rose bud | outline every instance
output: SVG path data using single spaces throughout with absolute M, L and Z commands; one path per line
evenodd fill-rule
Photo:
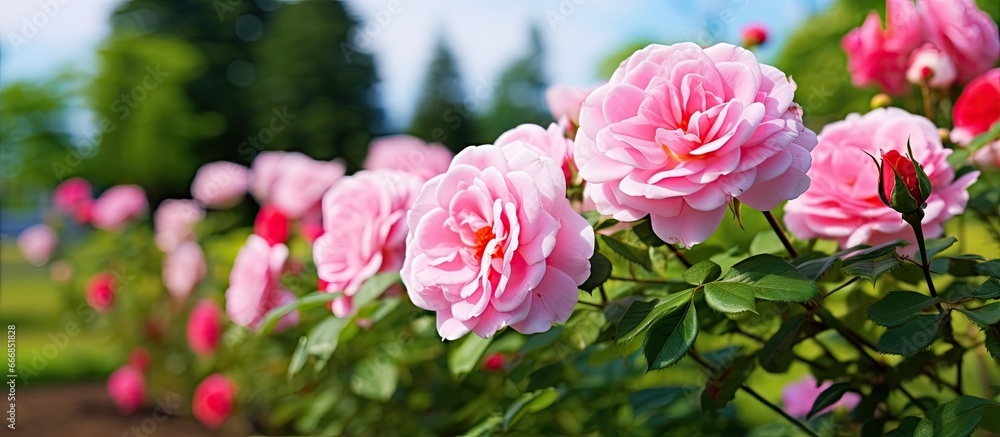
M 95 310 L 99 312 L 104 312 L 108 310 L 113 303 L 116 286 L 113 276 L 109 273 L 104 272 L 96 275 L 89 280 L 86 287 L 86 299 L 89 305 Z
M 125 365 L 111 374 L 107 382 L 107 390 L 118 410 L 124 415 L 129 415 L 136 411 L 142 404 L 145 396 L 145 380 L 141 372 L 130 365 Z
M 909 214 L 923 216 L 921 211 L 932 189 L 931 182 L 920 164 L 914 161 L 908 143 L 908 153 L 905 157 L 896 151 L 882 152 L 882 161 L 879 167 L 879 196 L 883 203 L 893 209 L 904 214 L 905 220 Z
M 753 48 L 764 44 L 767 39 L 767 29 L 761 25 L 750 25 L 745 27 L 742 32 L 743 46 L 747 48 Z
M 506 357 L 501 353 L 497 352 L 490 355 L 485 359 L 482 366 L 487 371 L 496 372 L 502 370 L 504 365 L 506 362 Z
M 209 428 L 218 429 L 225 423 L 232 411 L 237 389 L 235 384 L 226 377 L 220 374 L 212 374 L 203 380 L 196 388 L 193 397 L 192 410 L 196 419 Z
M 187 327 L 187 337 L 189 346 L 193 352 L 199 355 L 206 356 L 214 353 L 221 339 L 223 327 L 222 312 L 218 305 L 210 299 L 204 299 L 197 304 L 189 315 Z
M 289 232 L 289 221 L 286 215 L 276 207 L 272 205 L 264 205 L 259 212 L 255 220 L 254 227 L 254 233 L 264 239 L 268 244 L 272 246 L 283 243 L 287 240 Z

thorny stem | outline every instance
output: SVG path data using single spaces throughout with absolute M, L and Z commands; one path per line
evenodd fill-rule
M 682 264 L 686 267 L 690 268 L 693 264 L 686 257 L 682 252 L 673 245 L 667 242 L 666 245 L 674 254 Z
M 770 211 L 761 211 L 791 257 L 795 258 L 799 257 L 797 251 L 792 244 L 778 222 Z

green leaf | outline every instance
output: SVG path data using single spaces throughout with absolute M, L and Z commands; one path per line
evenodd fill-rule
M 839 401 L 842 397 L 847 392 L 850 387 L 850 383 L 846 382 L 839 383 L 835 383 L 821 392 L 816 399 L 806 418 L 810 419 L 815 415 Z
M 600 235 L 600 241 L 611 250 L 624 258 L 642 267 L 648 271 L 652 271 L 652 263 L 647 250 L 615 239 L 604 235 Z
M 995 402 L 989 400 L 971 396 L 960 396 L 926 413 L 925 417 L 917 425 L 913 435 L 917 437 L 964 437 L 970 435 L 976 429 L 985 413 L 1000 414 L 1000 406 Z
M 695 264 L 684 272 L 682 276 L 685 282 L 695 285 L 700 285 L 714 281 L 720 277 L 722 273 L 721 266 L 710 260 L 705 260 Z
M 380 354 L 364 359 L 356 365 L 350 379 L 351 390 L 356 394 L 365 398 L 383 402 L 389 400 L 395 391 L 398 382 L 399 372 L 395 364 L 388 355 Z
M 457 347 L 454 347 L 449 351 L 448 360 L 449 369 L 454 377 L 460 378 L 472 371 L 480 361 L 483 355 L 493 339 L 484 339 L 476 335 L 467 335 L 462 340 L 458 341 Z
M 785 249 L 783 244 L 776 234 L 772 232 L 761 232 L 756 235 L 751 242 L 749 248 L 750 254 L 763 254 L 767 253 L 772 254 L 783 253 Z
M 696 310 L 693 301 L 688 304 L 657 320 L 650 327 L 644 340 L 643 349 L 647 364 L 647 371 L 664 369 L 678 362 L 687 352 L 693 344 L 698 334 L 698 326 Z
M 632 227 L 632 231 L 636 234 L 643 243 L 650 247 L 658 247 L 667 244 L 663 241 L 653 232 L 650 219 L 647 218 L 634 224 Z
M 725 407 L 731 401 L 735 398 L 735 393 L 744 383 L 754 370 L 757 359 L 755 354 L 740 357 L 732 361 L 732 365 L 728 366 L 716 377 L 710 379 L 706 388 L 702 393 L 701 398 L 701 403 L 702 411 L 718 410 Z
M 306 350 L 307 341 L 307 337 L 304 336 L 300 337 L 296 348 L 291 357 L 288 369 L 287 370 L 287 379 L 291 380 L 293 376 L 299 372 L 305 365 L 308 354 Z
M 598 252 L 595 245 L 595 252 L 590 259 L 591 267 L 591 274 L 585 282 L 579 286 L 579 288 L 588 292 L 591 292 L 598 287 L 607 281 L 612 271 L 612 265 L 609 259 L 602 254 Z
M 792 351 L 793 346 L 805 324 L 805 314 L 801 313 L 793 316 L 783 323 L 776 333 L 767 340 L 763 345 L 759 354 L 760 365 L 769 372 L 774 373 L 783 373 L 787 371 L 791 364 L 794 358 Z
M 747 311 L 757 314 L 754 296 L 755 288 L 750 285 L 738 282 L 715 282 L 704 285 L 706 303 L 712 308 L 719 312 L 728 313 L 736 313 Z
M 476 426 L 463 434 L 462 435 L 466 437 L 490 437 L 496 429 L 500 427 L 503 423 L 503 418 L 498 415 L 492 415 Z
M 597 226 L 601 219 L 601 214 L 597 211 L 584 211 L 581 215 L 586 219 L 589 225 L 593 228 Z
M 616 331 L 616 343 L 621 344 L 628 343 L 661 317 L 669 313 L 690 299 L 693 289 L 688 291 L 672 294 L 661 300 L 654 300 L 649 302 L 635 301 L 629 306 L 618 325 Z
M 957 242 L 957 238 L 953 237 L 944 237 L 946 238 L 929 239 L 925 241 L 926 249 L 928 258 L 933 259 L 938 254 L 949 248 Z M 918 262 L 923 263 L 923 260 L 918 250 L 913 257 Z
M 921 420 L 919 417 L 910 416 L 902 419 L 898 427 L 887 434 L 887 437 L 912 437 L 917 427 Z
M 888 327 L 895 327 L 902 324 L 916 313 L 938 302 L 937 298 L 931 297 L 912 291 L 896 291 L 890 293 L 870 307 L 868 313 L 869 318 L 880 325 Z
M 958 309 L 971 320 L 982 328 L 987 329 L 992 325 L 1000 323 L 1000 302 L 996 302 L 973 309 Z
M 917 315 L 896 328 L 890 328 L 879 340 L 877 346 L 884 353 L 908 356 L 924 350 L 937 338 L 939 331 L 938 315 Z
M 977 264 L 974 270 L 979 275 L 985 276 L 989 276 L 995 278 L 1000 278 L 1000 259 L 995 259 L 983 263 Z
M 375 275 L 364 282 L 353 298 L 353 304 L 355 308 L 360 308 L 382 295 L 382 293 L 392 285 L 400 282 L 400 276 L 398 272 L 388 272 Z
M 994 359 L 1000 361 L 1000 328 L 994 326 L 983 330 L 985 333 L 985 345 L 987 350 Z
M 884 244 L 870 249 L 864 250 L 859 253 L 844 260 L 841 268 L 844 273 L 848 275 L 866 278 L 874 284 L 877 278 L 888 271 L 900 265 L 901 260 L 896 252 L 896 248 L 904 244 L 901 240 L 887 244 Z
M 638 416 L 646 412 L 662 410 L 679 398 L 687 393 L 689 389 L 680 387 L 665 387 L 661 388 L 655 388 L 636 391 L 629 394 L 629 402 L 633 410 L 633 416 Z
M 331 315 L 315 326 L 310 332 L 308 336 L 308 343 L 306 347 L 307 354 L 318 356 L 322 360 L 328 359 L 337 348 L 340 333 L 350 320 L 347 318 L 340 318 Z
M 525 393 L 518 397 L 504 415 L 503 426 L 505 430 L 508 430 L 522 418 L 527 414 L 534 413 L 542 410 L 553 404 L 559 398 L 559 394 L 554 388 L 547 388 L 531 392 Z
M 1000 298 L 1000 279 L 990 277 L 982 284 L 972 291 L 971 295 L 976 298 L 983 299 L 993 299 Z
M 983 133 L 973 138 L 966 147 L 969 151 L 974 151 L 988 143 L 996 139 L 1000 139 L 1000 122 L 994 122 L 990 129 Z
M 718 281 L 711 284 L 732 283 L 739 283 L 748 285 L 752 287 L 754 297 L 766 300 L 788 302 L 798 302 L 807 300 L 813 297 L 817 290 L 817 284 L 813 281 L 806 277 L 793 266 L 781 258 L 773 255 L 763 254 L 753 256 L 737 263 Z
M 278 323 L 280 319 L 296 310 L 303 310 L 323 306 L 341 296 L 341 292 L 314 292 L 287 304 L 277 307 L 266 314 L 259 324 L 258 335 L 263 336 L 270 334 Z

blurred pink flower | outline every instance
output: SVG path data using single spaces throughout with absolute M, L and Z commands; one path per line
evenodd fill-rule
M 17 244 L 25 259 L 28 263 L 34 266 L 41 266 L 47 263 L 56 249 L 58 242 L 58 237 L 52 228 L 44 224 L 36 224 L 25 229 L 20 233 L 17 239 Z
M 305 214 L 299 221 L 299 232 L 310 244 L 314 244 L 317 239 L 324 233 L 322 217 L 322 208 L 315 208 Z
M 144 191 L 140 187 L 133 185 L 117 185 L 107 190 L 93 203 L 91 213 L 93 225 L 98 228 L 106 230 L 118 230 L 131 220 L 141 216 L 148 206 Z
M 93 201 L 91 184 L 82 178 L 70 178 L 60 184 L 53 192 L 53 206 L 58 211 L 73 216 L 78 222 L 83 223 L 89 222 L 91 205 Z
M 338 182 L 323 198 L 323 211 L 324 233 L 313 246 L 313 258 L 316 265 L 319 278 L 327 283 L 325 291 L 339 291 L 344 293 L 344 297 L 338 299 L 331 305 L 335 316 L 344 317 L 353 313 L 352 299 L 365 281 L 376 274 L 399 270 L 403 263 L 407 231 L 406 214 L 423 185 L 423 180 L 416 175 L 393 170 L 366 170 L 345 178 Z
M 171 295 L 178 300 L 184 300 L 202 280 L 207 272 L 207 267 L 203 251 L 196 242 L 190 241 L 182 244 L 173 251 L 167 254 L 163 261 L 162 279 L 165 286 Z
M 190 200 L 167 199 L 160 203 L 153 216 L 154 227 L 156 234 L 155 238 L 157 246 L 165 253 L 170 253 L 183 243 L 194 239 L 194 226 L 204 218 L 205 212 L 197 202 Z
M 108 379 L 107 384 L 107 390 L 112 400 L 122 415 L 131 415 L 143 404 L 146 391 L 145 379 L 140 370 L 126 364 L 112 373 Z
M 280 282 L 280 277 L 288 255 L 288 248 L 283 244 L 271 245 L 258 235 L 251 235 L 237 254 L 230 276 L 229 287 L 226 292 L 226 309 L 230 319 L 239 326 L 256 328 L 261 319 L 271 310 L 295 298 Z M 293 312 L 284 318 L 278 327 L 285 327 L 297 323 L 298 318 L 297 312 Z
M 785 387 L 782 391 L 782 401 L 784 411 L 790 415 L 796 417 L 803 417 L 807 416 L 813 405 L 821 393 L 832 385 L 832 382 L 827 381 L 822 384 L 817 386 L 817 381 L 811 376 L 807 376 L 801 380 Z M 843 407 L 848 410 L 852 410 L 857 406 L 861 399 L 859 394 L 852 392 L 848 392 L 843 395 L 839 401 L 819 412 L 818 414 L 825 414 L 837 408 Z
M 191 192 L 193 198 L 210 208 L 223 209 L 235 206 L 247 193 L 249 181 L 249 171 L 245 166 L 225 161 L 219 161 L 206 164 L 199 168 L 192 183 Z
M 290 219 L 297 219 L 319 203 L 324 193 L 341 177 L 345 174 L 345 165 L 339 161 L 320 162 L 298 152 L 279 152 L 274 151 L 260 153 L 251 165 L 250 176 L 250 186 L 251 192 L 261 204 L 272 204 Z
M 401 171 L 418 176 L 425 181 L 447 170 L 453 155 L 447 148 L 440 144 L 434 143 L 426 143 L 418 138 L 407 135 L 397 135 L 374 139 L 371 143 L 363 167 L 368 170 L 384 169 Z
M 653 44 L 633 54 L 616 70 L 609 83 L 590 94 L 582 109 L 580 130 L 575 141 L 574 158 L 598 211 L 624 222 L 638 221 L 649 214 L 654 232 L 664 241 L 689 246 L 705 241 L 720 224 L 733 198 L 757 210 L 772 210 L 782 201 L 795 198 L 809 187 L 810 150 L 816 145 L 816 135 L 802 125 L 801 108 L 792 101 L 796 86 L 778 69 L 759 63 L 751 51 L 723 43 L 704 49 L 690 42 L 665 46 Z
M 887 11 L 886 26 L 882 29 L 882 21 L 877 12 L 872 11 L 861 27 L 853 29 L 842 40 L 842 46 L 847 53 L 848 61 L 848 69 L 856 86 L 876 84 L 885 92 L 898 95 L 907 92 L 909 88 L 905 78 L 905 73 L 908 66 L 911 52 L 924 42 L 924 32 L 920 17 L 912 0 L 886 0 Z
M 906 153 L 908 138 L 912 147 L 914 159 L 922 165 L 934 188 L 924 209 L 923 230 L 927 239 L 941 236 L 945 221 L 964 211 L 968 198 L 967 188 L 976 180 L 979 172 L 971 172 L 954 181 L 954 170 L 945 159 L 953 152 L 943 147 L 936 127 L 927 119 L 896 108 L 880 108 L 863 115 L 851 114 L 845 120 L 827 125 L 819 135 L 819 143 L 812 153 L 814 163 L 808 174 L 814 183 L 801 197 L 786 203 L 784 219 L 790 231 L 801 239 L 822 238 L 835 240 L 844 248 L 862 244 L 876 245 L 899 239 L 914 242 L 914 234 L 899 213 L 884 205 L 878 195 L 878 169 L 865 152 L 879 156 L 880 151 Z
M 995 68 L 985 73 L 968 84 L 955 102 L 952 115 L 954 128 L 951 132 L 951 140 L 962 145 L 967 145 L 975 137 L 988 131 L 995 123 L 1000 122 L 1000 68 Z
M 910 63 L 905 75 L 907 80 L 912 84 L 919 85 L 926 82 L 931 88 L 948 88 L 955 82 L 957 75 L 955 67 L 951 60 L 932 45 L 926 44 L 913 52 L 910 58 Z
M 597 87 L 573 87 L 557 85 L 553 85 L 548 88 L 545 93 L 545 99 L 547 104 L 554 119 L 558 121 L 564 117 L 574 126 L 579 126 L 581 109 L 584 102 L 589 94 L 594 91 Z
M 956 69 L 959 83 L 964 84 L 992 68 L 1000 58 L 1000 36 L 997 25 L 990 16 L 978 8 L 974 0 L 918 0 L 918 6 L 930 41 L 946 55 L 950 58 Z
M 486 339 L 507 325 L 526 334 L 548 331 L 554 323 L 564 323 L 570 315 L 578 299 L 578 286 L 590 276 L 590 259 L 595 244 L 593 231 L 585 219 L 574 211 L 566 197 L 565 179 L 558 163 L 522 143 L 499 148 L 492 145 L 467 148 L 456 156 L 447 172 L 426 182 L 407 218 L 409 230 L 406 241 L 406 255 L 401 274 L 410 298 L 417 307 L 437 312 L 437 330 L 443 338 L 453 340 L 472 332 Z
M 511 144 L 519 143 L 524 144 L 535 149 L 536 153 L 552 158 L 556 163 L 560 164 L 567 183 L 571 182 L 572 175 L 571 164 L 571 153 L 574 142 L 564 136 L 564 128 L 553 122 L 547 129 L 541 126 L 532 124 L 522 124 L 500 135 L 493 145 L 503 148 Z
M 205 378 L 195 389 L 192 402 L 192 412 L 196 419 L 204 425 L 213 429 L 218 429 L 224 424 L 232 412 L 236 400 L 237 390 L 237 385 L 223 375 L 216 373 Z
M 187 338 L 188 344 L 192 351 L 199 355 L 209 355 L 215 352 L 222 335 L 223 324 L 221 311 L 217 304 L 213 301 L 208 299 L 204 299 L 199 301 L 190 313 L 187 324 Z
M 85 297 L 89 305 L 98 312 L 104 312 L 110 309 L 114 301 L 114 295 L 117 290 L 117 285 L 113 276 L 109 273 L 105 272 L 101 272 L 91 277 L 86 286 L 86 293 Z
M 977 165 L 983 168 L 991 168 L 995 169 L 1000 168 L 1000 139 L 986 144 L 975 151 L 971 157 L 971 160 Z
M 281 211 L 278 207 L 270 204 L 265 204 L 259 211 L 255 219 L 254 226 L 254 234 L 259 236 L 272 245 L 282 244 L 287 241 L 289 233 L 289 220 Z
M 752 48 L 764 44 L 768 38 L 768 32 L 765 26 L 758 24 L 745 26 L 741 33 L 743 46 L 747 48 Z

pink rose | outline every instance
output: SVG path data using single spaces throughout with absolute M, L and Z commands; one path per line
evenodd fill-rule
M 842 46 L 847 53 L 848 61 L 848 69 L 856 86 L 864 86 L 877 83 L 886 93 L 899 95 L 907 92 L 909 88 L 905 80 L 905 74 L 911 52 L 924 42 L 921 19 L 912 0 L 887 0 L 886 5 L 887 11 L 886 28 L 882 29 L 882 21 L 877 12 L 871 12 L 861 27 L 853 29 L 842 40 Z
M 192 351 L 199 355 L 209 355 L 215 352 L 221 338 L 223 326 L 221 310 L 214 301 L 207 299 L 203 299 L 196 304 L 189 316 L 187 326 L 187 338 L 188 344 Z
M 963 212 L 968 200 L 967 188 L 976 180 L 979 172 L 971 172 L 954 181 L 954 171 L 945 159 L 953 152 L 943 147 L 936 127 L 927 119 L 896 108 L 880 108 L 863 115 L 851 114 L 845 120 L 827 125 L 819 135 L 819 142 L 812 154 L 814 162 L 809 174 L 813 182 L 809 189 L 800 197 L 787 203 L 785 207 L 785 221 L 790 231 L 801 239 L 822 238 L 835 240 L 844 248 L 862 244 L 875 245 L 899 239 L 914 241 L 914 234 L 899 213 L 884 205 L 878 195 L 878 170 L 864 151 L 878 157 L 881 151 L 906 154 L 908 137 L 916 160 L 920 163 L 932 183 L 933 189 L 926 202 L 923 230 L 927 239 L 941 236 L 946 220 Z
M 142 215 L 148 206 L 144 191 L 140 187 L 133 185 L 119 185 L 108 189 L 93 203 L 91 214 L 93 223 L 95 227 L 106 230 L 118 230 L 129 221 Z
M 552 158 L 556 162 L 560 164 L 567 182 L 571 182 L 572 172 L 570 164 L 573 141 L 565 137 L 564 128 L 553 122 L 547 129 L 533 124 L 522 124 L 500 135 L 493 145 L 501 148 L 514 143 L 522 143 L 534 148 L 538 154 Z
M 924 83 L 933 88 L 948 88 L 955 82 L 957 75 L 954 65 L 951 60 L 932 45 L 927 44 L 913 52 L 908 69 L 905 74 L 907 80 L 911 83 L 916 85 L 920 85 Z
M 194 226 L 204 218 L 205 212 L 197 202 L 190 200 L 167 199 L 163 201 L 156 210 L 153 217 L 154 227 L 156 234 L 156 244 L 164 253 L 170 253 L 183 243 L 194 239 Z
M 20 233 L 17 240 L 18 246 L 28 263 L 35 266 L 41 266 L 47 263 L 57 247 L 58 241 L 58 237 L 51 227 L 44 224 L 37 224 L 27 228 Z
M 345 165 L 338 161 L 323 162 L 314 160 L 305 155 L 295 152 L 264 152 L 259 154 L 252 164 L 250 174 L 250 189 L 260 204 L 272 204 L 290 218 L 297 219 L 319 203 L 323 195 L 345 172 Z
M 378 273 L 396 271 L 402 267 L 407 233 L 406 214 L 420 190 L 424 180 L 415 175 L 396 170 L 370 170 L 359 172 L 338 182 L 323 198 L 323 211 L 324 233 L 313 246 L 313 256 L 319 278 L 326 282 L 325 291 L 341 291 L 345 296 L 333 302 L 332 308 L 335 315 L 343 317 L 353 314 L 352 298 L 366 280 Z
M 816 400 L 823 391 L 832 386 L 832 382 L 827 381 L 822 384 L 818 385 L 816 380 L 812 376 L 808 376 L 797 382 L 786 386 L 782 391 L 782 401 L 784 411 L 790 415 L 796 417 L 803 417 L 807 416 Z M 837 402 L 821 411 L 817 414 L 824 414 L 840 407 L 844 408 L 848 410 L 852 410 L 857 406 L 861 399 L 860 394 L 849 392 L 843 395 Z
M 931 42 L 951 59 L 957 70 L 959 83 L 965 84 L 993 67 L 1000 58 L 1000 36 L 997 25 L 990 16 L 978 8 L 974 0 L 918 0 L 918 5 Z
M 192 412 L 196 419 L 204 425 L 213 429 L 218 429 L 224 424 L 232 412 L 237 392 L 237 385 L 223 375 L 217 373 L 208 376 L 197 386 L 194 392 L 192 404 Z
M 955 128 L 951 131 L 951 140 L 959 144 L 965 145 L 971 142 L 973 138 L 988 131 L 992 125 L 1000 121 L 1000 68 L 995 68 L 970 82 L 957 99 L 953 108 L 952 116 Z
M 664 241 L 689 246 L 705 241 L 720 224 L 733 197 L 754 209 L 771 210 L 783 201 L 799 196 L 809 185 L 810 150 L 815 146 L 816 136 L 801 123 L 801 108 L 792 102 L 795 86 L 779 69 L 758 63 L 752 52 L 736 46 L 720 44 L 704 49 L 690 42 L 668 46 L 651 45 L 635 53 L 618 68 L 608 83 L 590 94 L 582 109 L 580 131 L 576 138 L 574 155 L 581 177 L 590 185 L 588 192 L 599 212 L 624 222 L 637 221 L 649 214 L 654 232 Z
M 584 218 L 573 210 L 566 196 L 565 180 L 557 162 L 538 154 L 535 148 L 519 142 L 501 148 L 491 145 L 467 148 L 456 156 L 447 172 L 428 181 L 423 187 L 407 217 L 409 231 L 406 241 L 406 255 L 401 274 L 410 298 L 417 307 L 437 312 L 437 330 L 443 338 L 454 340 L 472 331 L 485 339 L 508 325 L 519 332 L 527 334 L 546 331 L 555 323 L 566 322 L 577 302 L 578 286 L 590 276 L 590 256 L 594 249 L 594 233 Z
M 230 162 L 219 161 L 206 164 L 199 168 L 192 183 L 191 190 L 192 197 L 207 207 L 219 209 L 229 208 L 238 204 L 245 195 L 248 189 L 249 179 L 249 170 L 244 166 Z
M 60 212 L 71 215 L 80 223 L 84 223 L 89 222 L 91 205 L 93 203 L 92 190 L 90 183 L 83 179 L 79 178 L 70 178 L 60 184 L 53 192 L 53 204 L 55 209 Z
M 104 312 L 109 310 L 113 303 L 115 294 L 117 287 L 114 278 L 110 273 L 102 272 L 91 277 L 86 286 L 86 299 L 89 305 L 97 312 Z
M 385 169 L 401 171 L 418 176 L 424 181 L 446 171 L 453 157 L 452 153 L 445 146 L 435 143 L 426 143 L 418 138 L 407 135 L 397 135 L 374 139 L 371 143 L 363 167 L 368 170 Z
M 547 104 L 554 119 L 558 121 L 564 117 L 574 126 L 579 126 L 581 109 L 584 102 L 589 94 L 594 91 L 597 87 L 572 87 L 557 85 L 553 85 L 548 88 L 545 93 L 545 99 Z
M 146 390 L 145 380 L 140 370 L 136 369 L 129 365 L 125 365 L 112 373 L 108 379 L 107 384 L 107 390 L 112 400 L 122 415 L 131 415 L 143 404 Z
M 294 295 L 281 284 L 280 277 L 288 255 L 288 248 L 283 244 L 271 245 L 258 235 L 251 235 L 238 253 L 231 272 L 229 287 L 226 292 L 226 309 L 229 317 L 235 324 L 246 327 L 256 327 L 260 321 L 269 311 L 294 299 Z M 284 318 L 278 327 L 285 327 L 296 324 L 298 320 L 297 312 L 293 312 Z
M 175 250 L 166 255 L 163 261 L 162 279 L 165 286 L 172 296 L 179 300 L 185 299 L 202 280 L 207 272 L 206 261 L 202 250 L 196 242 L 190 241 L 182 244 Z

